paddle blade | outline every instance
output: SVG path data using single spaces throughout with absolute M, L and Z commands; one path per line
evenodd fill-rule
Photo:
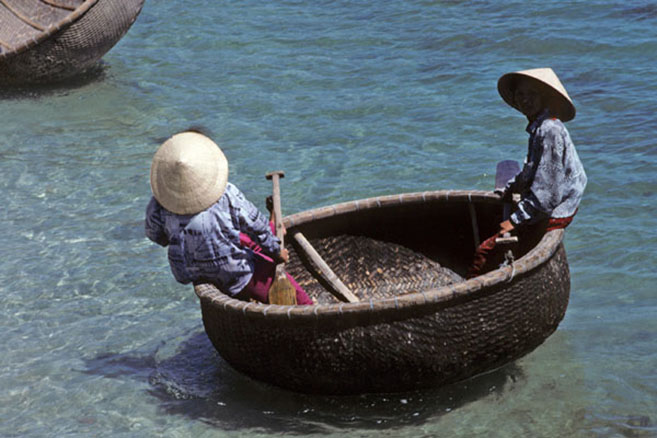
M 508 181 L 520 172 L 520 167 L 517 161 L 511 160 L 505 160 L 498 163 L 496 168 L 495 189 L 503 189 Z
M 269 290 L 269 304 L 288 305 L 297 305 L 296 296 L 296 290 L 292 285 L 286 275 L 284 273 L 281 275 L 277 275 Z

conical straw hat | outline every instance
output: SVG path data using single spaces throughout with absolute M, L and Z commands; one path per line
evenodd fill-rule
M 175 135 L 164 142 L 155 153 L 152 163 L 150 181 L 153 194 L 157 201 L 166 209 L 177 214 L 194 214 L 204 210 L 216 202 L 223 194 L 227 183 L 228 175 L 228 163 L 220 148 L 209 138 L 197 132 L 184 132 Z
M 536 84 L 539 91 L 546 97 L 547 105 L 552 115 L 558 118 L 564 122 L 574 119 L 576 110 L 568 94 L 556 75 L 551 68 L 538 68 L 510 73 L 503 75 L 498 81 L 498 90 L 505 102 L 516 109 L 520 110 L 515 102 L 514 95 L 515 90 L 520 80 L 528 80 Z

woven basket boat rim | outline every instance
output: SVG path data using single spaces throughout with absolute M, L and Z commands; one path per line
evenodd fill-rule
M 355 303 L 338 303 L 297 306 L 276 305 L 241 301 L 221 292 L 217 287 L 211 284 L 200 284 L 193 287 L 199 299 L 204 300 L 227 311 L 240 312 L 246 315 L 275 318 L 298 319 L 333 317 L 337 314 L 365 313 L 402 308 L 409 309 L 418 308 L 436 303 L 456 302 L 464 297 L 499 284 L 510 283 L 513 279 L 530 271 L 549 260 L 558 248 L 563 239 L 565 233 L 563 229 L 558 229 L 546 233 L 535 247 L 511 265 L 465 281 L 429 290 L 383 299 L 372 299 Z M 439 190 L 374 197 L 341 203 L 325 207 L 308 210 L 285 217 L 284 222 L 286 228 L 352 211 L 415 203 L 421 203 L 431 200 L 481 201 L 495 203 L 500 202 L 499 196 L 487 191 Z
M 8 51 L 0 53 L 0 59 L 5 59 L 19 54 L 31 48 L 36 46 L 51 37 L 55 34 L 65 29 L 77 21 L 87 13 L 99 0 L 85 0 L 84 2 L 64 18 L 56 23 L 51 24 L 35 38 L 30 39 L 25 42 L 14 47 Z

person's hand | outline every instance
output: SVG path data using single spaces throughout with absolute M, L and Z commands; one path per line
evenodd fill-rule
M 273 197 L 269 195 L 266 199 L 266 207 L 270 213 L 270 222 L 274 222 L 275 224 L 275 219 L 276 219 L 274 210 L 273 205 Z M 285 236 L 287 232 L 285 227 L 281 222 L 281 227 L 283 236 Z
M 511 190 L 507 190 L 507 189 L 502 188 L 500 189 L 496 189 L 494 190 L 494 194 L 498 195 L 502 201 L 508 202 L 512 202 L 513 198 L 513 193 Z
M 514 227 L 513 223 L 509 220 L 505 220 L 504 222 L 500 223 L 500 229 L 499 234 L 503 235 L 506 233 L 511 232 L 514 228 Z
M 270 225 L 272 228 L 273 233 L 278 237 L 277 230 L 275 222 L 274 223 L 275 218 L 272 218 L 271 222 L 270 220 Z M 280 225 L 283 237 L 284 236 L 287 234 L 287 231 L 285 226 L 281 221 Z
M 287 249 L 283 248 L 280 253 L 278 259 L 279 257 L 279 261 L 283 263 L 287 263 L 289 260 L 289 254 Z

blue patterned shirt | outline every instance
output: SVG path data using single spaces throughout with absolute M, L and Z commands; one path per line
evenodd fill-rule
M 513 192 L 522 194 L 516 211 L 511 215 L 510 220 L 514 225 L 529 224 L 547 218 L 562 218 L 574 215 L 582 198 L 587 181 L 587 176 L 566 128 L 560 120 L 549 117 L 547 110 L 526 128 L 530 135 L 528 151 L 522 171 L 506 184 L 505 193 Z
M 173 274 L 177 281 L 184 284 L 191 282 L 211 282 L 217 284 L 223 291 L 232 295 L 238 294 L 250 281 L 254 267 L 254 258 L 253 251 L 240 245 L 240 232 L 245 233 L 261 246 L 264 253 L 276 259 L 280 251 L 280 241 L 271 231 L 268 220 L 244 195 L 235 185 L 228 183 L 224 193 L 218 201 L 206 210 L 193 215 L 180 215 L 170 212 L 161 206 L 155 198 L 151 198 L 146 210 L 145 229 L 146 237 L 163 246 L 168 246 L 168 259 Z

